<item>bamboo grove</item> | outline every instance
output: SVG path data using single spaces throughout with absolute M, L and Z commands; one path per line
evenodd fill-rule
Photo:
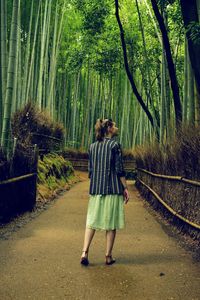
M 110 117 L 114 119 L 120 129 L 120 140 L 125 148 L 131 149 L 138 145 L 151 142 L 155 137 L 162 144 L 173 136 L 180 126 L 187 124 L 199 125 L 200 119 L 200 39 L 199 35 L 200 1 L 196 0 L 189 1 L 183 0 L 178 1 L 156 0 L 126 0 L 122 1 L 100 0 L 91 1 L 87 0 L 1 0 L 1 12 L 0 101 L 0 122 L 1 146 L 6 148 L 10 135 L 10 122 L 13 112 L 23 107 L 30 100 L 40 108 L 48 111 L 52 119 L 63 123 L 65 128 L 65 145 L 85 149 L 94 137 L 94 124 L 96 119 Z

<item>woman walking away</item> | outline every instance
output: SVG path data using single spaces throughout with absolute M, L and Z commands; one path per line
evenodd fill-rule
M 88 208 L 87 209 L 86 225 L 83 249 L 80 264 L 87 266 L 89 263 L 88 256 L 89 248 L 96 230 L 106 230 L 106 245 L 105 264 L 108 265 L 114 264 L 115 260 L 112 256 L 112 251 L 117 229 L 123 229 L 125 225 L 124 202 L 125 204 L 129 201 L 129 196 L 125 177 L 125 173 L 123 165 L 121 145 L 113 138 L 118 135 L 118 129 L 115 122 L 110 119 L 98 119 L 95 125 L 96 141 L 90 145 L 88 152 L 89 156 L 89 163 L 88 165 L 90 182 Z

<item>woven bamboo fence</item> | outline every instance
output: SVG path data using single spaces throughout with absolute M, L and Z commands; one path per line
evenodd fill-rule
M 200 238 L 200 182 L 178 176 L 173 176 L 158 174 L 149 171 L 141 168 L 137 168 L 137 175 L 136 184 L 137 188 L 141 191 L 143 196 L 156 208 L 161 208 L 165 209 L 164 212 L 168 212 L 177 220 L 178 219 L 182 225 L 187 223 L 187 231 L 193 236 Z
M 35 205 L 36 201 L 37 185 L 37 175 L 38 153 L 37 145 L 31 146 L 26 148 L 25 151 L 18 147 L 17 140 L 18 139 L 14 139 L 14 142 L 10 151 L 7 156 L 8 159 L 6 163 L 5 167 L 1 163 L 0 173 L 1 177 L 0 186 L 0 223 L 8 222 L 11 218 L 16 216 L 26 211 L 32 210 Z
M 0 182 L 0 222 L 7 222 L 13 217 L 23 212 L 32 210 L 35 205 L 36 201 L 37 181 L 37 173 L 29 174 L 10 179 Z
M 72 157 L 65 155 L 64 154 L 65 159 L 69 160 L 72 164 L 73 168 L 77 170 L 86 171 L 87 173 L 88 169 L 88 158 L 82 158 Z M 136 173 L 136 165 L 134 160 L 132 159 L 124 159 L 123 163 L 125 172 L 126 172 L 128 178 L 133 178 L 134 180 Z

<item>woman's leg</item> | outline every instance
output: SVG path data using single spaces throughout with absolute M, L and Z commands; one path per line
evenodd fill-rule
M 95 233 L 95 229 L 87 228 L 86 226 L 84 240 L 83 251 L 87 251 L 88 253 L 89 249 L 90 245 L 92 241 L 93 237 Z M 88 255 L 89 254 L 84 252 L 82 253 L 82 257 L 87 257 Z
M 115 239 L 116 233 L 116 229 L 112 230 L 106 230 L 106 255 L 111 255 L 112 253 L 112 251 Z

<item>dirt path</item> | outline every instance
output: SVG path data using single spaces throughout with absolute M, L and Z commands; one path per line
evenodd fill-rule
M 145 207 L 131 181 L 129 182 L 130 202 L 125 206 L 126 228 L 121 231 L 117 231 L 113 254 L 117 261 L 115 265 L 109 266 L 104 265 L 105 244 L 105 232 L 96 232 L 89 253 L 90 267 L 81 266 L 79 262 L 82 248 L 88 197 L 89 181 L 85 175 L 86 180 L 76 184 L 48 208 L 17 231 L 11 234 L 8 240 L 0 240 L 0 300 L 15 299 L 33 299 L 37 300 L 44 299 L 104 299 L 163 300 L 167 299 L 200 300 L 200 263 L 194 261 L 190 253 L 183 249 L 179 244 L 176 239 L 168 235 L 156 218 L 152 216 Z

